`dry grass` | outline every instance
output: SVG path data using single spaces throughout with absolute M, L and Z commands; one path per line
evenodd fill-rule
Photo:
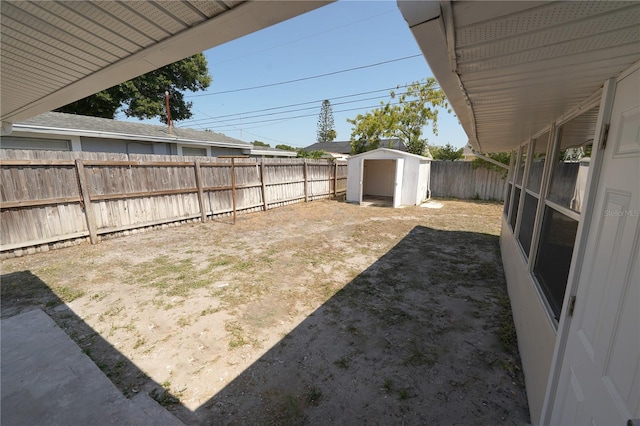
M 7 317 L 38 305 L 50 314 L 127 396 L 141 390 L 152 392 L 188 423 L 243 423 L 242 416 L 261 415 L 265 424 L 314 422 L 324 411 L 334 418 L 340 411 L 340 389 L 370 383 L 349 403 L 372 403 L 383 395 L 394 395 L 395 404 L 388 415 L 404 416 L 420 404 L 446 404 L 471 383 L 499 383 L 480 376 L 482 369 L 463 377 L 447 375 L 437 393 L 412 380 L 421 375 L 432 376 L 439 366 L 451 362 L 452 354 L 441 342 L 464 339 L 480 331 L 505 348 L 459 345 L 493 374 L 522 399 L 521 375 L 497 244 L 501 207 L 498 203 L 445 200 L 443 209 L 407 208 L 365 208 L 333 201 L 317 201 L 239 217 L 235 226 L 223 222 L 189 225 L 109 240 L 95 246 L 81 246 L 2 261 L 2 317 Z M 486 422 L 500 422 L 489 406 L 468 411 Z M 275 359 L 287 360 L 292 383 L 277 375 Z M 523 402 L 518 399 L 511 408 L 524 423 Z M 255 394 L 256 401 L 235 395 L 234 391 Z M 426 417 L 430 422 L 448 422 L 434 413 Z M 386 416 L 373 409 L 362 409 L 364 414 Z M 372 372 L 366 369 L 381 369 L 376 360 L 384 360 L 384 371 Z M 348 386 L 341 377 L 356 381 Z M 59 307 L 66 303 L 74 313 Z

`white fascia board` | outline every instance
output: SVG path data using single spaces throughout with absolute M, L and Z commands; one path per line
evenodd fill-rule
M 290 0 L 286 1 L 253 1 L 241 4 L 222 14 L 214 17 L 202 23 L 172 36 L 107 66 L 60 89 L 13 111 L 3 112 L 1 121 L 16 123 L 60 107 L 169 64 L 281 22 L 333 2 L 334 0 Z
M 129 134 L 125 133 L 109 132 L 76 129 L 60 128 L 54 128 L 43 126 L 39 126 L 18 124 L 14 124 L 13 129 L 14 135 L 23 132 L 35 133 L 45 135 L 53 135 L 70 137 L 74 136 L 79 137 L 87 137 L 111 139 L 129 140 L 153 142 L 176 143 L 192 145 L 220 147 L 241 148 L 247 148 L 247 144 L 242 143 L 220 142 L 185 139 L 179 138 L 175 136 L 167 136 L 163 137 L 159 136 Z
M 298 153 L 291 151 L 284 151 L 286 150 L 278 151 L 267 150 L 253 149 L 246 149 L 242 152 L 249 155 L 262 156 L 269 156 L 292 157 L 296 157 Z
M 396 157 L 416 158 L 422 161 L 425 160 L 430 161 L 430 158 L 406 152 L 393 149 L 385 148 L 376 148 L 378 149 L 368 151 L 350 156 L 349 159 L 355 158 L 366 157 L 371 157 L 383 155 L 390 155 Z
M 398 0 L 398 6 L 409 26 L 434 76 L 445 93 L 448 101 L 456 114 L 472 145 L 477 151 L 482 151 L 477 139 L 474 113 L 466 92 L 458 75 L 451 67 L 455 67 L 455 46 L 448 46 L 445 19 L 441 11 L 440 2 L 428 1 L 423 2 Z

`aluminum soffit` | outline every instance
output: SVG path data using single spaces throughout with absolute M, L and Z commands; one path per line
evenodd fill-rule
M 504 151 L 525 141 L 577 106 L 601 88 L 605 80 L 618 74 L 640 59 L 640 2 L 613 2 L 591 1 L 567 2 L 497 2 L 462 1 L 442 3 L 440 16 L 433 20 L 438 23 L 440 35 L 435 33 L 436 25 L 431 24 L 431 32 L 420 28 L 429 25 L 431 20 L 412 26 L 412 30 L 436 77 L 445 91 L 474 147 L 485 152 Z M 445 44 L 430 46 L 437 40 Z
M 105 1 L 24 1 L 4 0 L 0 3 L 1 19 L 1 121 L 17 122 L 56 108 L 175 61 L 285 20 L 329 3 L 329 1 L 265 1 L 261 2 L 229 1 L 143 1 L 127 2 Z

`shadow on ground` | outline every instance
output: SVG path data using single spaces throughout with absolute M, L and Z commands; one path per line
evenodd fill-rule
M 132 397 L 139 392 L 146 392 L 162 405 L 175 404 L 178 400 L 142 371 L 69 308 L 60 297 L 43 280 L 28 270 L 0 275 L 1 318 L 4 319 L 36 309 L 43 309 L 55 322 L 94 362 L 119 389 L 125 396 Z M 64 298 L 73 298 L 73 294 L 66 294 L 66 287 L 58 291 Z M 10 424 L 16 424 L 12 419 L 3 419 L 3 425 L 5 420 Z M 3 393 L 11 390 L 3 387 Z
M 207 424 L 522 424 L 530 422 L 516 341 L 499 253 L 498 237 L 479 233 L 443 231 L 417 226 L 403 240 L 338 292 L 220 392 L 196 411 L 194 421 Z
M 69 309 L 47 284 L 28 271 L 1 275 L 2 319 L 37 307 L 42 308 L 81 348 L 99 345 L 101 357 L 92 359 L 127 397 L 139 392 L 149 392 L 186 424 L 328 424 L 524 424 L 529 422 L 526 397 L 499 251 L 498 237 L 479 233 L 437 230 L 417 225 L 399 243 L 334 295 L 228 385 L 194 412 L 189 411 Z

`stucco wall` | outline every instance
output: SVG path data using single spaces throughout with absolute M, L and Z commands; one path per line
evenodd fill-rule
M 503 219 L 500 242 L 503 264 L 513 316 L 518 338 L 518 343 L 526 385 L 532 425 L 539 424 L 544 397 L 552 359 L 556 335 L 555 330 L 540 299 L 519 247 L 510 230 L 508 223 Z

